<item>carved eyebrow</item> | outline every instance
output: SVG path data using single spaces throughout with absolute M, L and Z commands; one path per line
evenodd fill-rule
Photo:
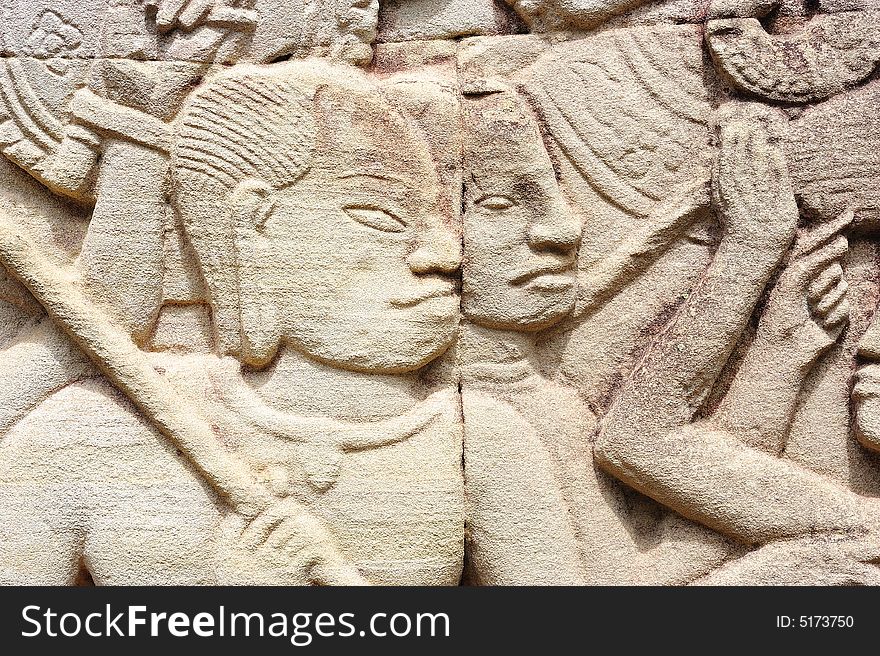
M 337 176 L 340 179 L 347 179 L 359 177 L 368 178 L 385 182 L 390 182 L 407 186 L 411 186 L 412 182 L 402 177 L 386 173 L 378 173 L 362 171 L 349 171 Z

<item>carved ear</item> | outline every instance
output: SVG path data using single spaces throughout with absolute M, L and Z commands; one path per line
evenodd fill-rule
M 252 178 L 248 178 L 239 183 L 230 194 L 229 203 L 237 218 L 237 228 L 249 227 L 260 230 L 272 212 L 274 205 L 272 198 L 272 188 L 263 181 Z
M 260 233 L 274 206 L 271 187 L 261 181 L 250 179 L 241 182 L 231 194 L 229 204 L 236 217 L 234 247 L 236 256 L 241 336 L 241 348 L 240 359 L 247 364 L 254 366 L 263 366 L 273 359 L 278 349 L 281 337 L 277 319 L 275 300 L 265 278 L 266 268 L 262 260 L 269 255 L 265 250 L 265 238 Z
M 272 299 L 267 296 L 260 287 L 246 289 L 242 287 L 241 292 L 241 315 L 242 345 L 240 359 L 243 363 L 260 368 L 268 364 L 276 357 L 281 341 L 281 336 L 275 306 Z

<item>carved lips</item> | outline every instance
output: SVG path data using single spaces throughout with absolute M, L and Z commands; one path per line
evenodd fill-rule
M 413 307 L 425 301 L 433 299 L 452 297 L 456 296 L 456 286 L 451 282 L 447 283 L 443 283 L 427 285 L 417 293 L 408 295 L 398 296 L 390 301 L 391 305 L 398 307 Z
M 567 257 L 565 261 L 533 267 L 515 274 L 510 283 L 515 286 L 530 284 L 535 287 L 549 291 L 559 290 L 567 288 L 574 284 L 574 259 Z

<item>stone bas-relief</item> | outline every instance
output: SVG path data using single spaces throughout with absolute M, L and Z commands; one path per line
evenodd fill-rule
M 0 5 L 0 151 L 2 303 L 0 402 L 0 581 L 9 584 L 660 584 L 874 584 L 880 543 L 877 299 L 880 295 L 877 249 L 877 10 L 871 3 L 558 1 L 467 3 L 235 0 L 8 1 Z

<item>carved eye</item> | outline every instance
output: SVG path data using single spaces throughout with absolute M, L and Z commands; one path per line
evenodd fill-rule
M 377 208 L 352 206 L 343 208 L 347 215 L 355 221 L 365 226 L 382 232 L 391 233 L 398 233 L 403 232 L 406 228 L 406 223 L 400 219 L 386 211 Z
M 493 195 L 484 197 L 476 201 L 476 204 L 484 208 L 492 210 L 504 210 L 510 208 L 515 204 L 513 200 L 505 196 L 499 195 Z

